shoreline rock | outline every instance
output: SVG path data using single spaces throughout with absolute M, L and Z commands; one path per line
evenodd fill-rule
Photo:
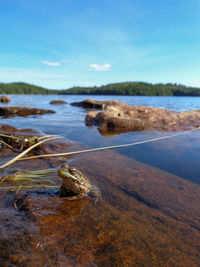
M 67 102 L 63 100 L 52 100 L 52 102 L 51 100 L 49 104 L 67 104 Z
M 94 112 L 88 112 L 86 119 L 86 125 L 89 126 L 95 125 L 102 134 L 109 132 L 118 133 L 133 131 L 140 131 L 148 129 L 164 130 L 171 131 L 186 130 L 192 127 L 196 127 L 200 126 L 200 110 L 196 110 L 181 112 L 175 112 L 168 110 L 160 108 L 156 108 L 143 106 L 130 106 L 126 104 L 122 105 L 107 105 L 104 111 Z
M 87 100 L 84 100 L 80 102 L 75 102 L 71 103 L 72 106 L 76 106 L 90 109 L 103 109 L 108 105 L 114 105 L 112 106 L 119 105 L 124 105 L 126 104 L 122 102 L 117 100 L 100 101 L 98 101 L 90 99 L 85 99 Z
M 39 115 L 55 113 L 55 111 L 51 110 L 40 109 L 36 108 L 32 108 L 20 106 L 13 106 L 11 107 L 0 107 L 0 116 L 7 117 L 20 116 L 25 117 L 29 115 Z
M 38 266 L 84 266 L 133 266 L 133 261 L 139 266 L 162 266 L 166 265 L 183 266 L 198 266 L 199 260 L 200 220 L 200 187 L 187 180 L 160 169 L 151 166 L 113 151 L 91 153 L 76 155 L 75 166 L 83 171 L 103 191 L 102 200 L 95 204 L 90 197 L 74 201 L 70 201 L 65 198 L 57 198 L 56 189 L 33 189 L 22 188 L 12 191 L 7 189 L 1 190 L 0 200 L 1 206 L 0 212 L 1 250 L 0 262 L 2 262 L 2 266 L 35 266 L 36 262 Z M 47 158 L 30 161 L 17 161 L 15 166 L 10 167 L 10 171 L 17 168 L 31 170 L 58 167 L 67 158 Z M 65 150 L 72 151 L 68 144 L 60 140 L 60 146 L 57 142 L 49 144 L 45 143 L 46 153 L 52 153 Z M 1 152 L 1 160 L 9 159 L 14 156 L 14 152 Z M 48 177 L 48 181 L 53 182 L 55 186 L 61 183 L 60 177 Z M 2 129 L 9 126 L 0 125 Z M 12 185 L 7 181 L 5 185 Z M 1 170 L 3 176 L 5 170 Z
M 3 103 L 9 103 L 10 101 L 10 97 L 6 96 L 0 96 L 0 102 Z

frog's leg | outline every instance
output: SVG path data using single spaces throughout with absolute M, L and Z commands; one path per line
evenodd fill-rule
M 95 198 L 94 203 L 93 202 L 94 206 L 100 199 L 101 201 L 101 193 L 95 185 L 93 189 L 91 189 L 91 192 L 90 190 L 89 195 Z
M 66 199 L 71 200 L 75 200 L 80 199 L 88 195 L 87 193 L 80 193 L 80 194 L 70 197 L 66 197 Z

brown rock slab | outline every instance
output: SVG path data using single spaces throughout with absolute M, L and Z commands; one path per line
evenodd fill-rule
M 98 101 L 90 99 L 86 99 L 86 100 L 79 102 L 70 103 L 72 104 L 70 105 L 77 106 L 90 109 L 103 109 L 105 106 L 110 105 L 114 105 L 112 106 L 119 105 L 124 105 L 124 103 L 120 101 L 115 100 L 105 101 Z
M 63 100 L 53 100 L 48 104 L 67 104 L 67 102 Z
M 38 226 L 34 219 L 34 206 L 30 208 L 29 196 L 32 197 L 31 193 L 35 191 L 34 188 L 28 193 L 28 197 L 24 199 L 22 205 L 17 200 L 18 194 L 16 194 L 16 190 L 5 188 L 3 191 L 2 187 L 4 186 L 8 187 L 13 186 L 18 189 L 21 184 L 24 186 L 32 184 L 40 186 L 42 182 L 41 179 L 37 179 L 32 183 L 28 178 L 27 181 L 0 181 L 0 185 L 1 189 L 0 194 L 0 266 L 43 266 L 46 264 L 50 266 L 62 266 L 62 262 L 68 265 L 71 261 L 60 251 L 55 247 L 55 254 L 51 250 L 51 254 L 41 255 L 41 251 L 43 246 L 43 235 L 40 235 Z M 66 157 L 61 158 L 45 159 L 39 159 L 28 161 L 19 161 L 5 169 L 0 169 L 0 177 L 3 175 L 8 175 L 13 169 L 24 170 L 32 170 L 53 168 L 62 164 L 66 161 Z M 41 154 L 60 152 L 64 150 L 69 151 L 74 144 L 61 140 L 52 140 L 51 142 L 45 143 L 40 152 Z M 55 214 L 57 211 L 57 205 L 62 199 L 56 197 L 56 192 L 51 194 L 48 190 L 44 192 L 39 190 L 38 194 L 35 193 L 38 204 L 38 197 L 41 197 L 41 203 L 44 202 L 44 196 L 51 196 L 50 201 L 54 200 Z M 12 134 L 14 129 L 15 129 L 15 134 L 31 133 L 36 133 L 30 129 L 18 130 L 11 126 L 1 124 L 0 129 Z M 1 164 L 18 155 L 9 149 L 7 149 L 0 152 L 0 160 Z M 55 175 L 55 176 L 46 177 L 46 185 L 58 185 L 61 183 L 61 179 Z M 24 190 L 22 186 L 19 192 L 19 196 L 27 193 L 27 189 Z M 33 151 L 28 155 L 36 155 Z M 53 202 L 49 202 L 52 208 Z M 57 253 L 60 254 L 57 259 Z M 45 202 L 46 207 L 49 205 Z M 29 209 L 31 211 L 29 217 Z M 52 245 L 50 249 L 54 249 Z M 24 210 L 21 213 L 20 209 Z
M 7 251 L 7 258 L 16 264 L 32 265 L 36 261 L 38 265 L 61 266 L 171 266 L 199 266 L 200 262 L 199 248 L 200 244 L 200 187 L 176 176 L 125 157 L 111 151 L 97 152 L 85 155 L 79 155 L 76 159 L 75 165 L 82 171 L 98 186 L 102 193 L 102 199 L 94 205 L 91 196 L 78 200 L 70 201 L 65 198 L 58 198 L 57 196 L 44 191 L 38 192 L 28 192 L 19 196 L 17 204 L 19 209 L 18 222 L 14 219 L 15 225 L 10 226 L 10 233 L 14 227 L 21 226 L 20 222 L 23 220 L 26 227 L 15 230 L 15 239 L 4 244 L 2 251 Z M 18 232 L 23 233 L 24 229 L 28 230 L 28 235 L 21 234 L 19 239 Z M 0 227 L 8 225 L 8 221 L 4 221 Z M 27 221 L 31 225 L 28 229 Z M 33 222 L 37 228 L 33 228 Z M 19 247 L 19 243 L 24 245 Z M 21 215 L 23 219 L 19 220 Z
M 95 112 L 89 112 L 86 117 L 86 124 L 89 126 L 94 125 L 98 126 L 101 133 L 106 133 L 110 131 L 114 133 L 126 132 L 131 131 L 139 131 L 147 129 L 166 130 L 184 130 L 189 129 L 192 127 L 196 127 L 200 126 L 200 110 L 196 110 L 177 113 L 169 110 L 159 108 L 155 108 L 143 106 L 130 106 L 125 104 L 123 105 L 107 105 L 103 111 Z
M 48 110 L 36 108 L 32 108 L 20 106 L 13 106 L 11 107 L 0 107 L 0 116 L 7 117 L 20 116 L 25 117 L 31 115 L 39 115 L 55 113 L 56 112 L 52 110 Z
M 3 103 L 9 103 L 10 101 L 10 97 L 6 96 L 0 96 L 0 102 Z
M 147 165 L 130 158 L 121 155 L 114 151 L 103 151 L 77 155 L 75 160 L 70 163 L 82 172 L 98 187 L 101 192 L 102 199 L 95 203 L 92 197 L 88 196 L 80 200 L 70 201 L 65 198 L 59 198 L 57 192 L 47 189 L 22 189 L 18 192 L 5 189 L 0 192 L 0 261 L 2 266 L 136 266 L 140 267 L 159 266 L 200 266 L 200 186 L 167 172 Z M 32 161 L 17 162 L 12 168 L 51 168 L 59 165 L 59 159 L 40 159 Z M 55 142 L 46 145 L 47 153 L 55 152 L 67 149 L 64 144 Z M 10 159 L 13 155 L 7 154 L 5 150 L 0 156 L 0 160 Z M 58 176 L 50 180 L 57 185 L 62 182 Z M 18 210 L 12 204 L 15 199 Z M 0 127 L 9 130 L 8 126 Z
M 15 127 L 5 124 L 1 124 L 0 122 L 0 132 L 11 132 L 9 133 L 13 132 L 18 131 Z

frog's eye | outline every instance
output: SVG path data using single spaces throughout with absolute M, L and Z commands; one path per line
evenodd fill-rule
M 74 167 L 70 167 L 69 170 L 70 173 L 72 174 L 76 173 L 76 168 Z
M 68 163 L 67 165 L 66 163 L 62 165 L 61 168 L 64 169 L 68 169 L 69 168 Z

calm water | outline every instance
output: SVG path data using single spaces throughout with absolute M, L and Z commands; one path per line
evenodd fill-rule
M 84 122 L 87 111 L 82 108 L 69 105 L 50 105 L 49 102 L 55 99 L 62 99 L 70 103 L 77 101 L 81 101 L 87 98 L 87 96 L 56 96 L 50 95 L 46 96 L 28 95 L 12 95 L 10 105 L 16 106 L 20 105 L 25 106 L 42 108 L 55 110 L 56 114 L 49 114 L 41 116 L 31 116 L 28 118 L 16 117 L 14 118 L 2 119 L 1 122 L 20 128 L 32 128 L 38 131 L 42 134 L 58 134 L 65 135 L 66 139 L 78 142 L 83 145 L 94 147 L 122 144 L 144 140 L 162 135 L 167 135 L 167 132 L 148 131 L 140 132 L 134 132 L 107 137 L 101 136 L 96 128 L 90 129 L 86 127 Z M 200 171 L 199 163 L 200 153 L 200 130 L 192 133 L 171 139 L 132 147 L 117 149 L 118 152 L 147 164 L 177 175 L 196 183 L 200 184 L 200 179 L 199 175 Z M 176 111 L 181 111 L 199 109 L 200 103 L 200 98 L 196 97 L 146 97 L 124 96 L 89 96 L 89 98 L 97 100 L 109 100 L 114 99 L 122 101 L 130 105 L 140 105 L 165 108 Z M 0 105 L 5 107 L 5 104 Z
M 82 198 L 76 201 L 70 201 L 66 198 L 57 198 L 56 189 L 22 189 L 18 192 L 9 190 L 1 190 L 0 195 L 0 266 L 131 266 L 200 266 L 200 257 L 199 253 L 200 241 L 200 179 L 199 175 L 200 171 L 199 159 L 200 155 L 200 130 L 179 136 L 146 144 L 98 152 L 81 154 L 72 157 L 73 165 L 83 172 L 99 189 L 101 193 L 101 199 L 95 205 L 93 197 Z M 67 141 L 75 141 L 86 147 L 100 147 L 104 146 L 130 143 L 166 135 L 174 133 L 153 131 L 133 132 L 107 137 L 101 135 L 95 127 L 91 129 L 86 127 L 84 121 L 87 113 L 85 109 L 68 105 L 50 105 L 49 102 L 54 99 L 64 99 L 69 103 L 86 99 L 86 96 L 11 96 L 11 105 L 21 105 L 55 110 L 56 114 L 49 114 L 41 116 L 31 116 L 27 118 L 18 117 L 6 119 L 1 119 L 1 123 L 9 124 L 19 128 L 32 128 L 43 134 L 59 134 L 64 136 L 67 140 L 65 149 L 70 149 Z M 132 105 L 144 105 L 166 108 L 177 111 L 199 109 L 199 98 L 145 97 L 90 96 L 90 98 L 100 100 L 117 99 Z M 25 170 L 50 168 L 60 166 L 66 158 L 57 159 L 57 163 L 43 160 L 17 162 L 17 168 Z M 28 179 L 24 181 L 20 180 L 6 181 L 6 185 L 27 185 L 34 183 Z M 61 183 L 61 179 L 55 174 L 44 178 L 47 182 L 51 182 L 56 186 Z M 35 179 L 34 184 L 43 183 L 40 179 Z M 1 154 L 1 160 L 4 160 L 7 154 Z

